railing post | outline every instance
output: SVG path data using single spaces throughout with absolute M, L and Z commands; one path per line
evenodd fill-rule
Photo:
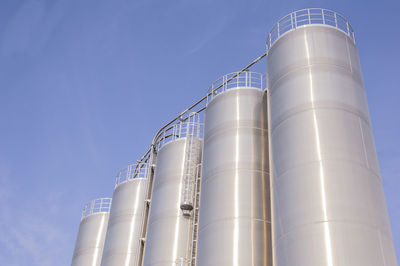
M 261 89 L 263 89 L 263 75 L 260 76 Z
M 293 13 L 290 14 L 291 20 L 291 29 L 295 28 L 294 27 L 293 22 Z
M 277 29 L 278 39 L 280 36 L 280 21 L 278 21 L 277 25 Z
M 325 21 L 324 9 L 321 9 L 322 18 L 323 24 L 326 24 Z
M 270 49 L 272 40 L 271 39 L 271 33 L 270 31 L 268 38 L 269 42 L 268 40 L 267 49 L 268 51 Z
M 337 19 L 337 17 L 336 12 L 334 12 L 335 25 L 337 29 L 338 26 Z
M 95 200 L 92 200 L 91 204 L 90 213 L 93 213 L 95 202 Z
M 236 87 L 239 87 L 239 80 L 240 76 L 238 73 L 236 79 L 235 77 L 236 81 Z M 234 75 L 235 75 L 235 74 L 234 73 Z

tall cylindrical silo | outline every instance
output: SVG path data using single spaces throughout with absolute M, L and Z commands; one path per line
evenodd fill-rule
M 192 237 L 194 223 L 193 219 L 195 216 L 194 203 L 196 175 L 196 169 L 201 160 L 202 150 L 201 129 L 201 125 L 195 115 L 192 121 L 177 124 L 170 131 L 168 130 L 163 135 L 157 149 L 157 165 L 155 171 L 154 184 L 151 202 L 143 266 L 153 266 L 170 265 L 189 266 L 191 262 L 193 241 Z
M 223 77 L 212 86 L 211 90 L 222 85 L 208 100 L 205 116 L 204 145 L 202 176 L 197 266 L 207 266 L 211 265 L 226 266 L 246 266 L 250 265 L 265 266 L 272 266 L 271 254 L 270 215 L 270 199 L 267 126 L 267 102 L 264 90 L 263 75 L 250 72 L 244 72 L 239 75 L 235 73 Z
M 113 200 L 105 243 L 101 266 L 114 266 L 118 265 L 129 266 L 139 266 L 140 256 L 140 252 L 142 232 L 145 220 L 145 209 L 149 170 L 146 163 L 132 164 L 120 171 L 117 177 L 116 184 L 113 195 Z
M 359 60 L 352 27 L 342 16 L 332 11 L 320 9 L 305 9 L 290 14 L 278 22 L 269 35 L 267 46 L 267 71 L 270 106 L 269 114 L 270 118 L 271 168 L 273 176 L 273 246 L 275 266 L 359 266 L 396 266 L 397 264 L 375 148 Z
M 109 217 L 109 212 L 111 205 L 111 198 L 102 198 L 100 199 L 96 199 L 85 205 L 82 213 L 82 217 L 77 238 L 71 266 L 99 266 L 101 261 L 104 243 Z

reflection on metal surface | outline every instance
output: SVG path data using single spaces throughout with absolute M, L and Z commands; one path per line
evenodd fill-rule
M 239 175 L 238 171 L 235 171 L 234 182 L 234 224 L 233 233 L 234 237 L 233 242 L 233 265 L 238 266 L 239 244 Z M 236 130 L 235 143 L 235 169 L 239 169 L 239 158 L 240 151 L 239 142 L 240 144 L 239 126 Z M 240 121 L 240 102 L 239 95 L 236 95 L 236 121 Z
M 106 266 L 122 265 L 125 266 L 137 266 L 139 262 L 140 251 L 140 241 L 145 217 L 145 199 L 148 180 L 148 169 L 147 164 L 140 163 L 129 166 L 118 173 L 116 181 L 116 185 L 113 196 L 113 200 L 104 248 L 104 252 L 101 265 Z
M 200 216 L 198 239 L 198 266 L 213 265 L 233 265 L 237 266 L 258 265 L 271 266 L 270 216 L 267 131 L 266 108 L 267 110 L 266 99 L 261 87 L 231 86 L 229 90 L 222 91 L 209 102 L 206 111 L 201 195 Z M 261 77 L 261 74 L 253 73 L 247 73 L 247 77 Z M 246 84 L 253 84 L 249 80 Z
M 339 28 L 311 24 L 295 28 L 279 36 L 268 48 L 267 68 L 270 102 L 271 148 L 273 189 L 273 218 L 274 228 L 273 251 L 276 266 L 294 265 L 299 266 L 351 266 L 355 265 L 374 266 L 378 265 L 393 266 L 397 265 L 375 149 L 359 61 L 353 33 Z
M 99 266 L 101 261 L 106 232 L 109 216 L 109 211 L 111 203 L 111 198 L 102 198 L 100 199 L 96 199 L 85 205 L 82 214 L 82 218 L 79 229 L 72 261 L 71 266 Z
M 312 72 L 310 68 L 309 73 L 310 95 L 310 99 L 312 107 L 313 119 L 315 134 L 316 148 L 317 156 L 319 164 L 319 169 L 320 185 L 322 206 L 323 214 L 325 246 L 325 250 L 327 259 L 327 266 L 333 266 L 332 250 L 331 239 L 331 235 L 328 222 L 327 207 L 326 201 L 327 201 L 326 197 L 325 186 L 325 179 L 323 165 L 322 161 L 321 148 L 319 133 L 319 128 L 316 114 L 315 110 L 314 99 L 314 90 Z M 304 36 L 305 44 L 305 50 L 307 55 L 308 65 L 311 65 L 310 58 L 310 54 L 307 36 Z

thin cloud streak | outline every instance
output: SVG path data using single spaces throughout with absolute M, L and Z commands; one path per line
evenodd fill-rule
M 68 232 L 64 231 L 61 225 L 57 223 L 55 216 L 62 215 L 59 210 L 55 211 L 50 208 L 59 201 L 64 195 L 57 191 L 55 195 L 50 192 L 45 201 L 40 201 L 36 199 L 22 198 L 15 185 L 10 183 L 16 178 L 12 174 L 11 170 L 3 164 L 0 168 L 0 214 L 1 212 L 0 229 L 2 235 L 0 239 L 0 265 L 15 265 L 49 266 L 60 265 L 67 265 L 69 262 L 69 256 L 64 251 L 70 249 L 68 241 Z

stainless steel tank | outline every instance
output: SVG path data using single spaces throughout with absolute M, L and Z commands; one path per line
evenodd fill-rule
M 384 196 L 360 65 L 353 29 L 345 18 L 332 11 L 320 9 L 305 9 L 290 14 L 278 22 L 269 35 L 267 45 L 267 71 L 270 105 L 270 113 L 271 170 L 273 174 L 273 210 L 274 258 L 276 266 L 397 266 L 391 231 Z
M 76 242 L 75 248 L 71 265 L 74 266 L 99 266 L 101 261 L 109 216 L 109 212 L 111 204 L 111 198 L 102 198 L 100 199 L 96 199 L 85 205 L 82 213 L 82 217 Z
M 245 72 L 238 75 L 234 73 L 223 77 L 211 86 L 212 90 L 221 85 L 223 86 L 212 95 L 208 101 L 205 115 L 204 146 L 202 176 L 197 266 L 271 266 L 270 201 L 267 126 L 267 101 L 264 92 L 263 74 Z
M 145 220 L 145 204 L 148 181 L 148 166 L 144 163 L 130 165 L 121 171 L 117 176 L 116 184 L 113 196 L 113 200 L 104 249 L 101 266 L 138 266 L 140 259 L 140 251 L 142 232 Z
M 180 123 L 163 133 L 158 144 L 157 163 L 155 173 L 153 190 L 151 202 L 143 266 L 177 265 L 182 266 L 190 265 L 192 257 L 192 238 L 194 210 L 193 207 L 195 192 L 196 169 L 201 160 L 202 150 L 201 129 L 201 125 L 197 118 L 193 121 L 189 122 Z

